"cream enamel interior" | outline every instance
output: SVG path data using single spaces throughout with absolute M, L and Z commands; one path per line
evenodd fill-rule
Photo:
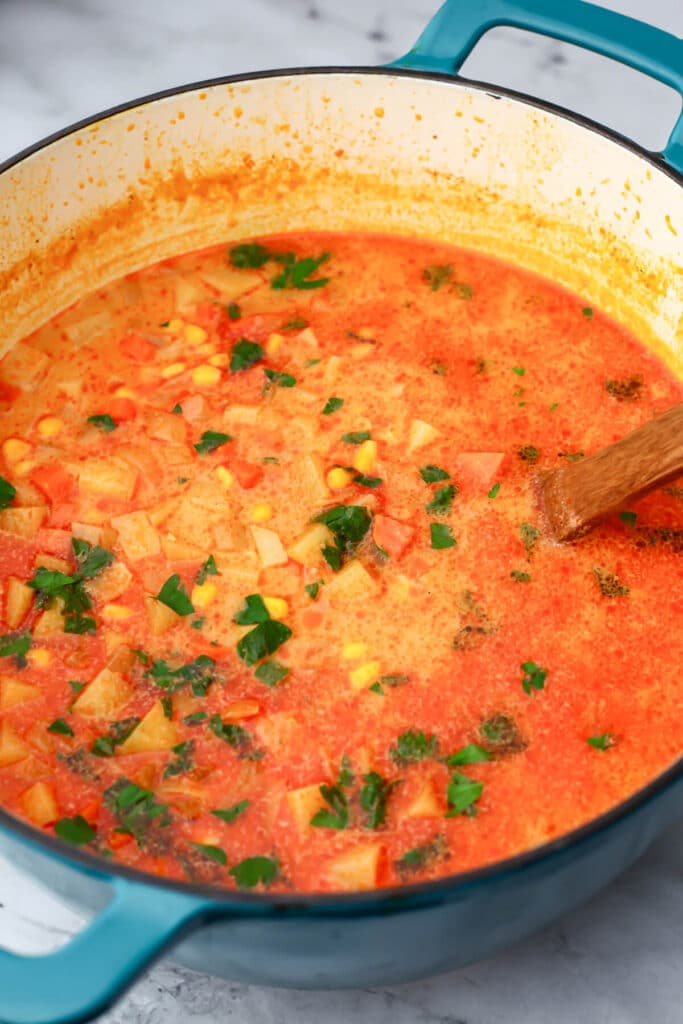
M 346 72 L 273 76 L 191 90 L 114 114 L 44 147 L 0 175 L 0 353 L 84 293 L 134 269 L 181 252 L 232 239 L 295 229 L 379 230 L 438 239 L 483 250 L 550 277 L 609 312 L 663 354 L 672 367 L 683 373 L 683 190 L 673 178 L 606 136 L 517 99 L 496 96 L 464 84 L 396 74 Z

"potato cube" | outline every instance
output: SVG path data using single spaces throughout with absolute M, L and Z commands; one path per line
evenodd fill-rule
M 17 763 L 25 759 L 30 752 L 26 744 L 22 741 L 9 721 L 5 719 L 0 724 L 0 768 Z
M 181 444 L 185 441 L 187 428 L 183 417 L 175 414 L 159 411 L 150 416 L 147 426 L 147 432 L 150 437 L 160 440 Z
M 315 814 L 326 806 L 320 791 L 320 784 L 318 783 L 289 791 L 286 795 L 287 806 L 300 834 L 306 834 L 310 826 L 311 820 Z
M 444 812 L 444 803 L 437 793 L 432 779 L 428 779 L 423 785 L 415 798 L 404 813 L 405 818 L 422 818 L 441 817 Z
M 107 549 L 111 549 L 117 539 L 117 534 L 116 530 L 104 526 L 100 526 L 88 523 L 72 522 L 72 535 L 76 538 L 87 542 L 94 546 L 99 545 Z
M 438 430 L 426 422 L 419 419 L 416 419 L 411 422 L 409 430 L 408 449 L 408 453 L 411 453 L 435 440 L 441 434 Z
M 103 570 L 96 578 L 87 582 L 86 587 L 90 595 L 100 601 L 107 602 L 114 601 L 124 593 L 129 587 L 133 577 L 125 564 L 120 561 L 114 561 Z
M 42 827 L 55 822 L 59 815 L 58 807 L 52 786 L 44 782 L 37 782 L 20 796 L 20 802 L 27 817 L 37 826 Z
M 0 370 L 0 380 L 26 391 L 33 391 L 40 380 L 46 374 L 51 362 L 50 357 L 26 344 L 19 341 L 8 353 L 3 360 Z
M 319 460 L 309 454 L 300 458 L 293 464 L 290 476 L 301 497 L 304 507 L 309 504 L 319 504 L 325 502 L 329 497 L 329 491 L 326 483 L 324 470 Z
M 182 561 L 205 560 L 208 556 L 208 549 L 204 549 L 177 539 L 172 535 L 162 535 L 160 538 L 161 548 L 166 558 L 172 561 Z
M 128 702 L 133 694 L 133 690 L 120 673 L 112 671 L 104 667 L 82 693 L 78 697 L 72 707 L 73 713 L 86 717 L 106 717 L 115 713 Z
M 0 511 L 0 530 L 28 539 L 34 538 L 47 515 L 47 508 L 43 506 L 29 507 L 7 508 Z
M 375 595 L 379 589 L 379 585 L 373 577 L 369 574 L 360 561 L 353 559 L 328 581 L 325 587 L 325 596 L 333 601 L 349 601 L 364 597 L 369 598 Z
M 177 726 L 165 716 L 163 705 L 158 700 L 142 719 L 130 735 L 117 749 L 117 754 L 124 755 L 144 752 L 169 750 L 180 741 Z
M 20 682 L 11 677 L 2 677 L 0 680 L 0 710 L 5 710 L 10 707 L 26 701 L 35 699 L 41 695 L 41 691 L 39 687 L 25 683 Z
M 36 555 L 34 563 L 36 568 L 41 567 L 53 571 L 61 572 L 69 575 L 73 570 L 72 564 L 68 560 L 44 553 L 40 553 Z
M 111 518 L 112 526 L 118 531 L 120 544 L 123 548 L 126 558 L 133 562 L 159 554 L 161 549 L 158 533 L 152 525 L 145 511 L 140 510 Z
M 91 458 L 78 465 L 79 488 L 82 493 L 100 496 L 117 497 L 127 501 L 132 497 L 137 481 L 137 473 L 128 463 L 117 457 L 105 458 Z
M 151 634 L 156 636 L 164 634 L 174 626 L 182 621 L 181 617 L 169 607 L 159 601 L 154 597 L 150 595 L 145 595 L 145 603 L 148 616 Z
M 382 844 L 378 842 L 372 843 L 360 843 L 336 857 L 328 863 L 326 871 L 326 879 L 337 889 L 347 891 L 368 890 L 376 887 L 382 850 Z
M 12 576 L 8 578 L 6 587 L 5 618 L 7 625 L 10 629 L 16 629 L 24 619 L 32 604 L 36 592 L 24 582 Z
M 314 523 L 306 529 L 304 533 L 288 548 L 289 557 L 295 561 L 306 566 L 319 564 L 323 562 L 322 550 L 324 546 L 332 544 L 333 536 L 327 527 L 322 523 Z
M 265 568 L 287 564 L 289 557 L 278 534 L 272 530 L 257 526 L 251 526 L 250 528 L 257 550 L 261 566 Z
M 52 636 L 64 632 L 64 618 L 62 612 L 62 603 L 59 599 L 55 599 L 52 605 L 40 614 L 34 623 L 33 634 L 34 638 L 40 638 Z

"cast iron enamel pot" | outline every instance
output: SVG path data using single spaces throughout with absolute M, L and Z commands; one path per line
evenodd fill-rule
M 0 167 L 0 353 L 85 292 L 139 267 L 199 246 L 296 228 L 393 231 L 471 246 L 515 262 L 572 288 L 631 328 L 674 367 L 683 367 L 683 117 L 662 154 L 650 154 L 586 121 L 521 96 L 454 77 L 482 33 L 497 25 L 510 25 L 569 41 L 629 64 L 683 93 L 683 40 L 578 0 L 483 0 L 469 4 L 448 0 L 410 53 L 390 68 L 294 70 L 216 80 L 167 92 L 99 116 L 46 140 Z M 585 901 L 636 859 L 683 807 L 683 761 L 678 761 L 631 798 L 574 832 L 518 856 L 476 871 L 399 889 L 328 896 L 234 892 L 173 883 L 118 866 L 56 841 L 0 811 L 1 850 L 76 906 L 96 913 L 84 931 L 54 954 L 31 958 L 0 950 L 0 1020 L 6 1024 L 56 1024 L 90 1019 L 114 1000 L 149 963 L 171 947 L 177 962 L 231 979 L 277 986 L 332 988 L 395 983 L 443 972 L 489 955 Z

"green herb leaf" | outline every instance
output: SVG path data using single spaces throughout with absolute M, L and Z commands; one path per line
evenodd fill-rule
M 330 258 L 330 253 L 327 252 L 316 258 L 309 257 L 298 259 L 293 253 L 286 253 L 275 258 L 282 264 L 282 271 L 271 280 L 271 288 L 278 290 L 285 289 L 316 289 L 322 287 L 329 282 L 330 278 L 312 278 L 311 275 L 315 273 L 321 265 Z
M 381 478 L 368 476 L 364 474 L 358 473 L 353 477 L 353 481 L 359 485 L 372 489 L 380 486 L 383 482 Z
M 250 800 L 243 800 L 223 809 L 212 810 L 210 813 L 226 823 L 231 823 L 237 819 L 250 805 Z
M 261 595 L 257 594 L 251 594 L 246 597 L 243 607 L 236 613 L 233 619 L 234 622 L 241 625 L 247 625 L 256 624 L 268 621 L 271 617 Z
M 179 404 L 181 403 L 176 403 L 172 409 L 171 412 L 173 414 L 182 414 L 183 410 L 181 405 Z
M 172 720 L 173 716 L 173 702 L 171 696 L 163 696 L 160 700 L 165 719 Z
M 16 496 L 16 488 L 11 483 L 1 476 L 0 477 L 0 510 L 8 507 L 14 500 Z
M 581 311 L 585 318 L 590 320 L 593 316 L 593 311 L 592 307 L 585 306 L 587 307 L 583 307 Z
M 454 499 L 457 493 L 457 488 L 452 483 L 436 490 L 431 501 L 425 505 L 425 511 L 430 514 L 444 515 L 450 511 Z
M 501 484 L 498 482 L 496 482 L 489 491 L 487 495 L 489 499 L 494 499 L 499 492 Z
M 521 367 L 512 367 L 512 372 L 519 376 L 524 376 L 526 371 L 525 368 Z
M 221 719 L 220 715 L 216 713 L 209 720 L 208 727 L 217 737 L 230 745 L 234 749 L 240 750 L 251 746 L 251 734 L 242 727 L 230 722 L 225 722 Z
M 539 449 L 532 445 L 524 445 L 518 449 L 517 453 L 520 459 L 534 465 L 538 461 L 540 454 Z
M 118 830 L 132 835 L 140 848 L 155 851 L 161 841 L 159 830 L 165 828 L 171 824 L 168 805 L 157 802 L 154 792 L 143 788 L 124 777 L 119 779 L 104 791 L 104 804 L 110 808 L 118 823 Z
M 452 277 L 453 271 L 452 265 L 447 264 L 445 265 L 434 265 L 425 267 L 423 271 L 423 279 L 429 286 L 432 292 L 436 292 Z
M 344 404 L 344 398 L 334 397 L 329 397 L 323 408 L 322 414 L 327 416 L 339 410 Z
M 235 321 L 241 318 L 241 309 L 237 302 L 231 302 L 226 306 L 227 315 L 231 321 Z
M 166 580 L 158 594 L 156 599 L 161 603 L 172 609 L 177 615 L 184 616 L 194 613 L 195 610 L 185 587 L 181 582 L 179 574 L 174 574 Z
M 596 566 L 593 570 L 593 574 L 595 577 L 602 595 L 609 598 L 618 597 L 624 597 L 629 595 L 630 591 L 629 587 L 621 583 L 620 578 L 616 575 Z
M 409 730 L 400 735 L 397 739 L 396 747 L 389 749 L 389 756 L 396 762 L 400 764 L 427 759 L 436 756 L 438 752 L 438 741 L 435 733 L 428 736 L 422 731 Z
M 319 591 L 321 580 L 313 583 L 305 585 L 304 589 L 308 596 L 313 600 L 317 598 Z
M 117 428 L 117 424 L 109 414 L 97 414 L 88 417 L 87 422 L 99 427 L 103 432 L 108 433 L 113 431 Z
M 294 317 L 282 325 L 280 329 L 284 331 L 299 330 L 305 329 L 308 325 L 308 321 L 301 317 Z
M 372 685 L 368 687 L 368 690 L 379 695 L 384 695 L 384 691 L 379 681 L 375 681 Z
M 624 510 L 620 512 L 620 518 L 622 522 L 631 528 L 635 527 L 638 517 L 637 513 L 632 511 Z
M 365 441 L 370 439 L 371 435 L 370 431 L 358 431 L 354 432 L 349 432 L 342 435 L 341 440 L 346 443 L 358 445 Z
M 73 694 L 76 696 L 85 688 L 86 684 L 80 681 L 76 680 L 69 680 L 67 684 L 70 688 Z
M 202 432 L 200 441 L 192 445 L 200 455 L 211 453 L 233 439 L 231 435 L 210 430 Z
M 517 727 L 515 722 L 510 716 L 503 714 L 497 714 L 483 721 L 480 727 L 480 733 L 487 744 L 487 748 L 496 756 L 504 756 L 520 752 L 526 748 L 527 744 Z
M 639 400 L 642 396 L 642 390 L 644 383 L 643 375 L 637 374 L 620 380 L 614 379 L 606 379 L 605 386 L 607 392 L 618 401 L 629 402 L 633 402 Z
M 606 733 L 602 734 L 596 735 L 587 738 L 586 742 L 593 748 L 604 752 L 614 745 L 615 741 L 613 737 L 610 733 Z
M 149 659 L 144 663 L 148 666 L 144 674 L 145 678 L 150 680 L 157 686 L 171 694 L 177 692 L 186 686 L 190 686 L 193 695 L 199 697 L 205 696 L 210 686 L 216 680 L 215 661 L 207 655 L 199 655 L 189 663 L 173 668 L 163 659 L 154 659 L 150 664 Z
M 103 757 L 112 757 L 115 753 L 115 748 L 121 744 L 129 737 L 140 722 L 140 718 L 135 716 L 110 723 L 108 734 L 96 738 L 92 746 L 90 752 L 96 756 Z
M 196 582 L 199 586 L 204 584 L 208 576 L 215 576 L 219 574 L 214 557 L 212 553 L 201 566 L 196 575 Z
M 447 758 L 445 763 L 450 767 L 454 767 L 483 762 L 491 761 L 491 755 L 489 751 L 475 743 L 470 743 Z
M 176 755 L 176 759 L 170 760 L 163 773 L 163 778 L 167 778 L 174 777 L 190 770 L 194 767 L 193 756 L 194 756 L 195 744 L 195 740 L 187 740 L 176 745 L 172 748 L 172 752 Z
M 252 665 L 272 654 L 291 637 L 292 633 L 291 629 L 283 623 L 276 620 L 269 619 L 258 624 L 243 637 L 237 644 L 237 655 L 248 665 Z
M 410 677 L 408 675 L 400 674 L 389 674 L 381 676 L 379 682 L 384 685 L 393 688 L 404 684 L 410 681 Z
M 255 677 L 261 682 L 270 687 L 273 687 L 288 675 L 290 669 L 274 659 L 264 662 L 255 669 Z
M 264 373 L 267 379 L 272 385 L 283 388 L 290 388 L 295 386 L 297 382 L 296 378 L 289 374 L 266 368 L 264 368 Z
M 559 407 L 559 403 L 555 402 L 554 402 L 548 407 L 549 411 L 553 412 L 554 411 Z
M 424 867 L 432 861 L 443 855 L 447 850 L 445 839 L 442 835 L 436 835 L 433 840 L 427 843 L 411 849 L 406 852 L 401 859 L 395 862 L 396 868 L 400 871 L 415 871 Z
M 0 657 L 7 657 L 14 656 L 17 667 L 22 668 L 26 666 L 26 655 L 32 644 L 32 635 L 28 632 L 21 633 L 12 633 L 0 636 Z
M 398 780 L 389 782 L 376 772 L 373 771 L 363 776 L 363 784 L 359 796 L 361 806 L 367 813 L 366 827 L 376 829 L 384 823 L 386 815 L 386 805 L 391 791 L 397 784 Z
M 227 865 L 227 857 L 225 852 L 221 847 L 210 844 L 204 844 L 199 842 L 189 841 L 190 845 L 201 852 L 205 856 L 212 861 L 221 865 Z
M 74 537 L 72 543 L 74 553 L 79 569 L 78 575 L 84 579 L 91 579 L 97 575 L 114 560 L 114 554 L 97 545 L 92 546 L 87 542 Z
M 277 877 L 279 866 L 276 859 L 265 856 L 253 856 L 245 859 L 229 869 L 229 873 L 234 879 L 239 888 L 253 888 L 260 884 L 267 886 Z
M 342 552 L 337 548 L 330 545 L 324 545 L 321 550 L 323 557 L 327 564 L 331 567 L 333 571 L 338 572 L 342 566 Z
M 62 718 L 57 718 L 47 727 L 47 731 L 53 733 L 72 737 L 74 736 L 74 732 L 71 726 Z
M 89 616 L 83 616 L 79 614 L 66 614 L 64 617 L 64 632 L 66 633 L 82 635 L 96 632 L 96 620 Z
M 484 786 L 483 782 L 475 782 L 462 773 L 456 772 L 452 777 L 447 788 L 448 810 L 445 817 L 453 817 L 466 812 L 472 813 L 476 811 L 474 805 L 483 792 Z
M 446 524 L 436 523 L 431 523 L 430 527 L 431 545 L 432 549 L 444 549 L 451 548 L 457 545 L 457 541 L 453 536 L 452 531 L 450 526 Z
M 59 838 L 75 845 L 84 845 L 94 840 L 96 836 L 96 831 L 80 814 L 72 817 L 64 817 L 55 822 L 54 828 L 56 834 Z
M 546 679 L 548 674 L 548 670 L 542 668 L 532 661 L 521 663 L 521 668 L 524 674 L 522 680 L 522 688 L 527 695 L 531 695 L 533 690 L 539 691 L 544 689 Z
M 450 479 L 450 474 L 445 470 L 438 466 L 432 464 L 428 464 L 421 467 L 419 471 L 422 480 L 428 484 L 445 480 Z
M 532 525 L 527 523 L 522 523 L 519 528 L 522 541 L 528 559 L 530 559 L 536 544 L 540 536 L 540 531 Z
M 336 547 L 326 546 L 322 549 L 323 556 L 333 570 L 338 571 L 341 566 L 343 558 L 352 555 L 356 547 L 365 536 L 369 529 L 372 520 L 371 516 L 363 506 L 345 505 L 338 505 L 327 510 L 315 518 L 314 522 L 320 522 L 327 526 L 334 536 Z
M 209 717 L 207 711 L 197 711 L 189 714 L 182 719 L 183 724 L 191 727 L 203 723 Z
M 235 344 L 232 349 L 231 358 L 229 366 L 231 372 L 239 372 L 249 369 L 264 358 L 265 353 L 260 344 L 241 337 Z
M 279 464 L 279 458 L 272 456 L 266 456 L 261 459 L 261 463 L 268 464 Z
M 522 571 L 518 570 L 513 570 L 510 572 L 510 576 L 515 582 L 522 583 L 527 583 L 531 581 L 531 575 L 527 572 Z
M 343 830 L 349 825 L 349 810 L 348 801 L 341 784 L 330 786 L 322 783 L 319 788 L 321 796 L 330 809 L 319 809 L 310 821 L 311 826 Z
M 229 259 L 232 265 L 239 269 L 258 269 L 267 262 L 272 259 L 272 255 L 268 249 L 258 243 L 242 243 L 232 247 L 229 251 Z

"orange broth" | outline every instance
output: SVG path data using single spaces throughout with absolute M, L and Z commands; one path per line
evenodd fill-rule
M 0 610 L 0 804 L 37 827 L 130 866 L 178 879 L 277 891 L 356 890 L 424 880 L 475 868 L 555 838 L 614 806 L 670 764 L 682 751 L 683 489 L 679 484 L 641 501 L 576 544 L 559 547 L 544 537 L 532 486 L 536 474 L 606 445 L 683 397 L 683 384 L 620 325 L 551 283 L 477 253 L 428 242 L 371 235 L 299 233 L 190 254 L 139 272 L 86 298 L 20 343 L 0 362 Z

